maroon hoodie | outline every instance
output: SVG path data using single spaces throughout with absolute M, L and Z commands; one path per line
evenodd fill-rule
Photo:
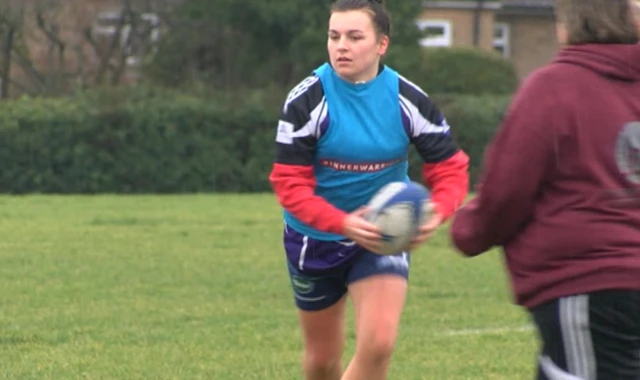
M 451 234 L 454 245 L 467 256 L 479 255 L 495 246 L 503 247 L 516 302 L 528 308 L 563 296 L 612 288 L 640 290 L 640 45 L 583 45 L 564 48 L 550 64 L 538 70 L 528 78 L 514 98 L 506 114 L 502 125 L 487 150 L 476 198 L 457 211 L 452 223 Z

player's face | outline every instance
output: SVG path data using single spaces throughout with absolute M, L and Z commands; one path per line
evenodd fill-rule
M 331 64 L 335 70 L 342 78 L 353 82 L 370 80 L 376 77 L 380 58 L 386 51 L 388 44 L 388 36 L 380 36 L 376 33 L 371 14 L 364 10 L 355 10 L 343 12 L 335 12 L 330 16 L 328 38 L 328 50 Z
M 632 2 L 632 8 L 635 14 L 635 17 L 638 30 L 640 31 L 640 0 L 636 0 Z
M 556 26 L 556 34 L 557 40 L 560 45 L 565 45 L 568 41 L 568 32 L 564 24 L 562 23 L 557 23 Z

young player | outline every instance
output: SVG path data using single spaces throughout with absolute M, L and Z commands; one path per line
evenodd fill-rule
M 531 75 L 514 98 L 503 124 L 488 149 L 477 195 L 471 202 L 457 211 L 452 224 L 452 240 L 465 255 L 478 255 L 495 246 L 503 247 L 516 301 L 531 312 L 542 342 L 537 379 L 640 380 L 640 44 L 640 33 L 635 25 L 630 0 L 557 0 L 558 37 L 563 46 L 554 61 Z
M 431 191 L 436 211 L 414 242 L 414 248 L 423 243 L 435 228 L 448 218 L 465 197 L 468 190 L 468 158 L 455 144 L 445 118 L 423 91 L 379 61 L 389 46 L 390 23 L 388 14 L 380 2 L 363 0 L 339 0 L 332 5 L 328 35 L 329 62 L 319 67 L 290 92 L 283 106 L 277 132 L 277 156 L 269 179 L 284 210 L 284 244 L 290 276 L 304 339 L 304 371 L 307 379 L 360 379 L 373 380 L 386 378 L 406 293 L 409 268 L 408 251 L 386 256 L 374 254 L 381 241 L 380 231 L 364 219 L 361 208 L 381 187 L 390 182 L 407 180 L 407 157 L 410 144 L 414 144 L 424 160 L 424 178 Z M 357 343 L 354 357 L 344 372 L 340 361 L 343 353 L 345 300 L 347 292 L 351 297 L 355 310 Z

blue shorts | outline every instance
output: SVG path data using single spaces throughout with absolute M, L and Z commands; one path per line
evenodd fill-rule
M 301 234 L 289 227 L 285 228 L 284 239 L 288 270 L 296 304 L 299 309 L 309 311 L 315 311 L 327 308 L 339 301 L 347 292 L 347 288 L 350 284 L 373 275 L 388 274 L 397 275 L 408 279 L 410 258 L 408 253 L 404 252 L 394 255 L 378 255 L 348 241 L 325 241 L 317 240 Z

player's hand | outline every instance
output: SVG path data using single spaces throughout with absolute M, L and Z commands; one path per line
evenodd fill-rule
M 432 214 L 430 218 L 420 227 L 418 235 L 412 240 L 409 250 L 413 250 L 417 248 L 425 242 L 431 237 L 433 233 L 443 222 L 443 217 L 440 213 L 436 211 L 437 209 L 434 204 L 429 204 L 428 209 Z
M 365 206 L 349 214 L 344 221 L 344 235 L 362 247 L 372 252 L 378 252 L 382 242 L 382 237 L 380 229 L 373 224 L 365 220 L 363 216 L 365 215 L 368 210 Z

